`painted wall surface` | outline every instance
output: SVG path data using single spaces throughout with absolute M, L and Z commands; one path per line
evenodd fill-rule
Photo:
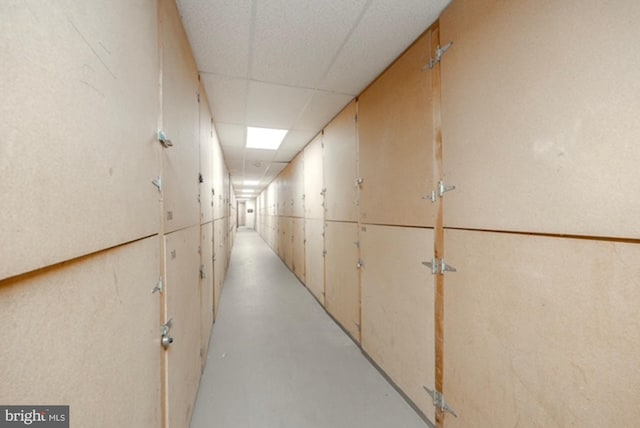
M 151 181 L 160 175 L 159 148 L 156 137 L 159 110 L 158 81 L 158 30 L 156 4 L 152 1 L 134 2 L 119 0 L 108 4 L 80 1 L 35 3 L 4 1 L 0 3 L 0 94 L 3 100 L 0 107 L 0 180 L 3 189 L 0 210 L 0 280 L 157 233 L 160 226 L 157 210 L 159 195 Z
M 246 203 L 246 222 L 245 226 L 251 228 L 255 229 L 256 227 L 256 201 L 257 200 L 253 199 L 251 200 L 247 200 Z

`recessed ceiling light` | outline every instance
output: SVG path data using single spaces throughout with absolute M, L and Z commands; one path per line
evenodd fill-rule
M 251 186 L 258 185 L 260 181 L 258 180 L 244 180 L 243 183 L 245 185 Z
M 282 142 L 288 131 L 286 130 L 265 128 L 247 127 L 247 135 L 246 148 L 273 150 L 277 150 Z

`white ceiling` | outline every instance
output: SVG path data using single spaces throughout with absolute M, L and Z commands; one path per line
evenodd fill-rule
M 337 113 L 357 95 L 435 21 L 450 0 L 177 0 L 178 5 L 207 95 L 219 138 L 235 190 L 253 188 L 258 191 L 268 185 L 287 164 Z M 277 151 L 244 149 L 246 126 L 289 129 L 287 136 Z M 244 186 L 243 180 L 260 180 L 259 186 Z

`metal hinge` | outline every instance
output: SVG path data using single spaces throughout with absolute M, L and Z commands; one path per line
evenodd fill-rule
M 434 406 L 439 409 L 443 412 L 447 412 L 451 414 L 455 417 L 457 417 L 457 415 L 453 409 L 447 404 L 442 393 L 436 390 L 432 390 L 423 385 L 423 387 L 427 393 L 432 397 Z
M 203 264 L 200 266 L 199 273 L 200 271 L 200 278 L 202 279 L 206 279 L 205 268 Z
M 200 103 L 200 95 L 201 94 L 197 93 L 197 102 Z
M 167 148 L 173 146 L 173 144 L 171 140 L 167 138 L 166 134 L 161 130 L 158 130 L 157 134 L 157 138 L 160 143 L 161 143 L 163 147 Z
M 162 191 L 162 177 L 160 176 L 153 180 L 152 179 L 152 184 L 157 187 L 158 191 Z
M 360 248 L 360 241 L 354 241 L 353 244 L 358 248 Z
M 160 277 L 157 282 L 155 286 L 152 291 L 152 294 L 157 292 L 162 293 L 163 289 L 163 279 L 164 278 Z
M 431 57 L 429 61 L 422 69 L 424 71 L 428 69 L 432 69 L 436 66 L 435 65 L 440 63 L 443 56 L 446 52 L 453 44 L 453 42 L 449 42 L 449 43 L 443 46 L 437 45 L 435 53 L 435 57 Z
M 439 259 L 435 258 L 430 261 L 423 261 L 422 264 L 430 268 L 433 275 L 437 274 L 444 275 L 445 272 L 457 272 L 456 268 L 445 263 L 444 259 Z
M 437 185 L 437 189 L 436 190 L 432 190 L 430 194 L 424 197 L 423 198 L 423 199 L 427 199 L 434 203 L 436 202 L 438 195 L 441 199 L 442 198 L 446 192 L 451 191 L 456 189 L 456 185 L 445 185 L 443 181 L 441 180 L 440 180 Z
M 355 181 L 355 187 L 360 187 L 360 186 L 364 181 L 365 180 L 361 177 L 358 177 Z
M 327 253 L 326 249 L 325 251 L 324 249 L 322 255 L 324 257 L 326 257 Z
M 356 265 L 358 269 L 362 269 L 360 268 L 364 267 L 364 261 L 362 259 L 358 259 L 357 263 Z
M 321 196 L 325 196 L 327 189 L 325 188 L 323 188 L 320 193 Z

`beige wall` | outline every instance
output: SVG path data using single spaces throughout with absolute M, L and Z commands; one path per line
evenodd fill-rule
M 0 93 L 3 97 L 0 118 L 0 179 L 5 190 L 0 208 L 0 321 L 5 327 L 4 346 L 0 356 L 0 402 L 8 404 L 70 404 L 72 426 L 186 427 L 189 423 L 231 245 L 235 229 L 232 190 L 207 103 L 175 4 L 170 0 L 112 1 L 108 7 L 97 2 L 1 2 L 0 9 L 0 53 L 4 66 L 0 68 Z M 171 317 L 175 342 L 166 352 L 160 343 L 160 326 Z M 157 129 L 163 129 L 174 145 L 164 149 L 156 139 Z M 151 293 L 162 276 L 163 293 Z M 151 183 L 161 175 L 162 192 Z
M 596 1 L 539 2 L 532 0 L 516 2 L 454 0 L 441 19 L 304 148 L 304 173 L 296 178 L 286 169 L 258 199 L 258 229 L 267 242 L 281 254 L 288 254 L 276 240 L 292 187 L 291 180 L 304 180 L 306 287 L 402 391 L 435 425 L 469 427 L 535 426 L 556 427 L 633 426 L 639 417 L 640 290 L 637 286 L 640 269 L 638 229 L 640 183 L 634 170 L 640 162 L 639 138 L 640 86 L 637 79 L 640 6 L 630 0 L 605 5 Z M 436 252 L 458 271 L 435 276 L 422 262 L 430 262 Z M 423 387 L 439 390 L 458 417 L 437 410 Z M 425 67 L 437 46 L 454 42 L 435 68 Z M 457 187 L 432 203 L 429 197 L 439 180 Z

